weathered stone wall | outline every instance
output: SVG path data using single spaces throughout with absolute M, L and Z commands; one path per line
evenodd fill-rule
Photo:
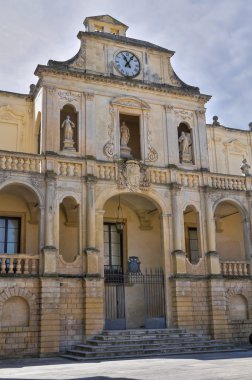
M 60 278 L 60 351 L 64 351 L 77 344 L 83 342 L 84 314 L 84 296 L 83 281 L 82 279 Z
M 40 284 L 39 279 L 29 278 L 1 278 L 0 281 L 0 357 L 35 356 L 39 354 L 39 332 L 40 306 L 39 302 Z M 28 305 L 26 311 L 21 305 L 25 303 Z
M 189 279 L 183 278 L 174 280 L 173 285 L 173 302 L 174 322 L 178 327 L 186 329 L 211 336 L 216 339 L 220 339 L 239 343 L 248 342 L 248 338 L 252 331 L 252 324 L 249 320 L 252 310 L 252 299 L 251 280 L 241 279 L 224 280 L 223 278 L 209 279 Z

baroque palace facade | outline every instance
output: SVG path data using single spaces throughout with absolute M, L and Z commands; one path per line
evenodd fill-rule
M 252 331 L 251 234 L 252 179 L 250 172 L 252 131 L 229 129 L 220 125 L 216 116 L 211 126 L 205 123 L 205 105 L 211 97 L 201 93 L 197 87 L 189 86 L 179 79 L 173 70 L 170 61 L 174 52 L 148 42 L 126 37 L 126 26 L 109 15 L 85 18 L 85 32 L 79 32 L 80 50 L 74 57 L 65 62 L 49 61 L 47 65 L 38 65 L 35 72 L 39 79 L 27 95 L 0 91 L 0 357 L 20 355 L 48 355 L 62 352 L 104 329 L 119 329 L 179 327 L 229 341 L 246 341 Z

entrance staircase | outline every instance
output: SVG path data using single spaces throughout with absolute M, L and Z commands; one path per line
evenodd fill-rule
M 62 356 L 72 360 L 98 360 L 121 359 L 141 357 L 149 357 L 166 356 L 193 353 L 204 353 L 242 350 L 231 344 L 219 341 L 212 340 L 208 337 L 202 335 L 191 333 L 181 329 L 171 328 L 172 329 L 136 330 L 104 331 L 100 334 L 93 337 L 87 340 L 86 344 L 80 344 Z

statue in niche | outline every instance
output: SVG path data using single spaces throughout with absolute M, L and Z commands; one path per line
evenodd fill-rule
M 240 167 L 240 168 L 242 172 L 245 176 L 250 176 L 249 169 L 250 169 L 250 165 L 247 162 L 246 158 L 245 157 L 242 161 L 242 163 Z
M 129 141 L 130 136 L 130 132 L 128 127 L 127 126 L 123 120 L 121 127 L 120 128 L 120 142 L 121 146 L 127 146 Z
M 63 149 L 66 150 L 75 150 L 74 146 L 73 148 L 74 143 L 73 138 L 73 130 L 75 127 L 75 125 L 71 120 L 69 115 L 67 115 L 61 126 L 61 128 L 64 128 L 64 139 L 63 143 L 64 143 Z
M 128 158 L 128 159 L 132 158 L 131 152 L 131 148 L 127 146 L 130 138 L 130 133 L 129 129 L 124 121 L 123 121 L 120 127 L 120 156 L 123 158 Z
M 179 150 L 180 158 L 181 162 L 192 162 L 192 148 L 191 150 L 192 142 L 190 133 L 185 133 L 183 130 L 178 140 L 179 144 Z

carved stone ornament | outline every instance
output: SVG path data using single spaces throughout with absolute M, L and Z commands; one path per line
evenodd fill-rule
M 147 133 L 148 150 L 148 154 L 147 161 L 154 162 L 158 160 L 158 154 L 157 152 L 154 148 L 150 143 L 150 139 L 151 133 L 149 129 Z
M 5 172 L 1 172 L 0 175 L 0 183 L 2 183 L 6 181 L 6 180 L 10 175 L 9 174 Z
M 109 139 L 106 143 L 103 148 L 103 151 L 104 155 L 110 159 L 112 159 L 113 158 L 115 153 L 114 148 L 114 138 L 113 127 L 110 123 L 108 126 L 108 131 Z
M 193 112 L 188 110 L 179 109 L 175 109 L 174 111 L 177 118 L 178 125 L 179 123 L 180 122 L 186 121 L 189 122 L 191 125 L 193 122 Z
M 138 161 L 132 160 L 127 161 L 119 162 L 118 167 L 118 187 L 122 189 L 126 188 L 130 191 L 134 192 L 135 191 L 142 190 L 147 191 L 150 187 L 150 182 L 148 169 L 145 165 Z
M 71 67 L 79 69 L 85 69 L 86 61 L 86 46 L 84 41 L 81 42 L 81 47 L 76 59 L 70 66 Z
M 65 100 L 70 103 L 76 101 L 78 101 L 81 95 L 78 93 L 73 92 L 69 91 L 58 91 L 58 94 L 60 98 L 61 99 Z
M 173 85 L 181 87 L 181 83 L 178 78 L 177 78 L 175 73 L 170 62 L 170 60 L 168 60 L 168 72 L 170 79 L 170 80 Z

